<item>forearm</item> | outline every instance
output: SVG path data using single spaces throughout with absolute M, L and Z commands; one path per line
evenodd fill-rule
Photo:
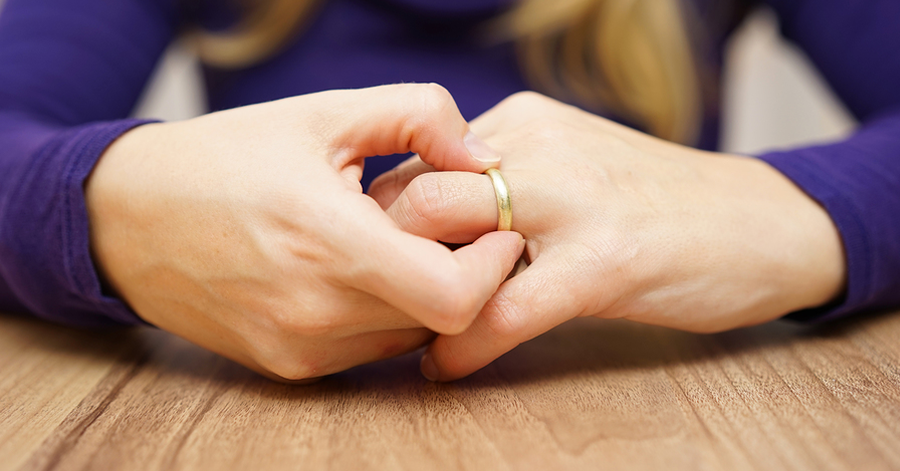
M 712 254 L 712 259 L 698 267 L 713 267 L 707 274 L 711 283 L 689 296 L 701 299 L 705 297 L 719 297 L 724 300 L 721 310 L 735 312 L 723 319 L 724 325 L 707 327 L 710 331 L 756 324 L 778 318 L 795 311 L 826 305 L 841 297 L 846 288 L 846 261 L 839 232 L 825 208 L 779 171 L 758 159 L 724 155 L 705 156 L 705 162 L 697 166 L 706 177 L 707 185 L 717 197 L 710 201 L 697 201 L 697 207 L 709 214 L 716 214 L 717 225 L 710 227 L 713 232 L 699 249 Z M 697 267 L 696 254 L 687 253 L 685 260 L 675 266 Z M 685 280 L 696 280 L 689 272 L 680 275 Z M 719 260 L 715 258 L 728 253 L 732 255 Z
M 120 303 L 103 295 L 90 257 L 87 220 L 83 192 L 83 182 L 108 144 L 139 122 L 123 119 L 129 114 L 157 60 L 173 36 L 180 14 L 176 2 L 168 0 L 79 0 L 7 0 L 0 15 L 0 309 L 31 312 L 51 320 L 84 325 L 137 322 L 135 317 Z
M 18 115 L 0 112 L 0 148 L 4 149 L 0 161 L 0 297 L 0 309 L 10 311 L 26 311 L 46 319 L 74 325 L 103 325 L 140 322 L 119 300 L 104 295 L 91 258 L 88 239 L 88 223 L 83 190 L 84 181 L 107 146 L 122 133 L 141 122 L 132 120 L 99 123 L 71 128 L 48 126 Z
M 794 318 L 822 320 L 862 311 L 900 306 L 900 220 L 900 136 L 900 110 L 866 124 L 859 132 L 843 142 L 788 151 L 765 154 L 760 157 L 793 181 L 826 210 L 840 234 L 846 255 L 847 273 L 847 284 L 844 296 L 830 305 L 810 311 L 797 313 Z

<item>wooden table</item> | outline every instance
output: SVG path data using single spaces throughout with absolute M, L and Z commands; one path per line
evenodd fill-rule
M 815 469 L 900 469 L 900 317 L 900 313 L 866 317 L 814 329 L 781 322 L 717 335 L 695 335 L 619 321 L 577 320 L 525 344 L 472 377 L 450 384 L 431 384 L 419 376 L 415 355 L 360 367 L 307 386 L 279 385 L 166 333 L 147 328 L 93 332 L 76 331 L 21 317 L 0 315 L 0 469 L 252 469 L 405 469 L 549 470 L 608 469 Z

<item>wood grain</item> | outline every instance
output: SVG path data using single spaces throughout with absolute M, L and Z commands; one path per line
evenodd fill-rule
M 696 335 L 619 321 L 576 320 L 521 346 L 471 378 L 449 384 L 432 384 L 419 377 L 416 357 L 411 355 L 350 370 L 305 387 L 276 384 L 173 336 L 148 328 L 101 332 L 81 332 L 19 317 L 0 316 L 0 469 L 126 469 L 130 470 L 185 469 L 455 469 L 688 469 L 692 470 L 809 469 L 900 469 L 900 313 L 859 318 L 812 329 L 782 322 L 716 335 Z

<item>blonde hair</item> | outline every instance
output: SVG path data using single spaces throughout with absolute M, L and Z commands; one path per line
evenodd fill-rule
M 702 114 L 703 100 L 699 70 L 695 58 L 695 46 L 688 34 L 689 13 L 679 0 L 520 0 L 519 5 L 490 24 L 488 35 L 495 40 L 516 40 L 525 76 L 536 89 L 557 98 L 575 100 L 589 107 L 606 109 L 662 138 L 683 143 L 693 143 L 697 137 Z M 225 68 L 245 67 L 262 61 L 278 52 L 312 15 L 322 0 L 256 0 L 236 28 L 222 33 L 204 32 L 193 35 L 193 42 L 202 61 L 210 65 Z

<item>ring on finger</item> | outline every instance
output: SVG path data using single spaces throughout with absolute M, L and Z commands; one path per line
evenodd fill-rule
M 509 188 L 503 176 L 499 170 L 491 168 L 484 172 L 490 177 L 493 185 L 498 207 L 498 222 L 497 231 L 510 231 L 512 226 L 512 209 Z

